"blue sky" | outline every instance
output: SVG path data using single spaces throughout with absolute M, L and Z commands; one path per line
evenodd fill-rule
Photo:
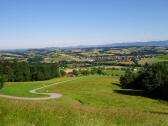
M 139 41 L 162 40 L 168 40 L 168 0 L 0 0 L 0 49 L 15 48 L 21 48 L 42 47 L 61 46 L 84 45 L 107 44 L 116 42 Z

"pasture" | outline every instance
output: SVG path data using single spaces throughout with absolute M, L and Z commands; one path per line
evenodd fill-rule
M 147 63 L 151 64 L 159 62 L 163 62 L 168 61 L 168 55 L 161 55 L 151 58 L 145 58 L 140 60 L 139 63 L 139 64 L 143 64 Z
M 68 82 L 57 85 L 54 85 L 44 89 L 42 89 L 38 92 L 54 92 L 63 94 L 63 98 L 45 101 L 31 101 L 15 100 L 3 98 L 0 98 L 0 125 L 3 126 L 159 126 L 168 126 L 168 102 L 148 98 L 143 96 L 142 92 L 129 90 L 122 90 L 118 85 L 119 81 L 119 77 L 99 76 L 88 76 L 80 77 L 73 81 Z M 38 82 L 10 83 L 6 83 L 5 88 L 0 91 L 1 94 L 5 94 L 17 96 L 38 97 L 33 95 L 28 92 L 30 90 L 41 86 L 44 84 L 49 84 L 71 79 L 72 78 L 60 78 L 52 80 Z

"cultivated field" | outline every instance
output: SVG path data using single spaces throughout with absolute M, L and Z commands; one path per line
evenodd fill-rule
M 118 84 L 118 77 L 100 76 L 86 76 L 84 77 L 80 77 L 73 81 L 49 87 L 45 89 L 40 90 L 40 92 L 54 92 L 63 94 L 63 96 L 59 99 L 44 101 L 32 101 L 14 100 L 10 99 L 0 98 L 0 116 L 1 114 L 0 123 L 1 126 L 168 126 L 168 102 L 156 100 L 148 98 L 142 96 L 142 92 L 138 91 L 126 90 L 121 90 Z M 61 78 L 47 81 L 39 82 L 25 82 L 21 84 L 19 83 L 7 83 L 1 93 L 6 94 L 17 96 L 38 97 L 27 92 L 30 90 L 41 86 L 45 84 L 49 84 L 71 79 L 72 78 Z

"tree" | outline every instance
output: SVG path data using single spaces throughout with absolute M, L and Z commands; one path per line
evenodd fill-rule
M 159 63 L 158 63 L 151 65 L 146 64 L 143 70 L 138 73 L 132 73 L 134 72 L 128 73 L 126 73 L 125 76 L 121 77 L 120 80 L 121 85 L 125 88 L 142 89 L 153 95 L 155 95 L 159 97 L 161 96 L 164 97 L 168 95 L 168 62 L 161 62 Z
M 55 77 L 60 77 L 61 75 L 59 69 L 56 69 L 55 73 Z
M 78 70 L 74 69 L 73 68 L 73 73 L 72 71 L 73 75 L 78 76 L 79 74 Z
M 60 70 L 60 74 L 61 76 L 65 76 L 65 74 L 66 74 L 64 70 Z
M 0 89 L 2 89 L 4 85 L 4 81 L 3 77 L 0 76 Z
M 121 76 L 120 78 L 120 82 L 123 88 L 131 88 L 133 83 L 133 81 L 135 77 L 135 76 L 129 69 L 127 72 L 126 70 L 125 76 Z
M 89 75 L 90 73 L 90 71 L 86 69 L 87 70 L 81 70 L 81 74 L 84 75 Z
M 10 62 L 5 60 L 3 62 L 1 59 L 0 64 L 0 76 L 1 76 L 5 77 L 6 81 L 16 82 L 25 81 L 32 81 L 45 80 L 57 77 L 61 76 L 60 75 L 60 73 L 58 64 L 40 63 L 34 63 L 20 62 L 14 61 Z
M 102 73 L 103 75 L 103 72 L 101 68 L 98 68 L 97 70 L 97 74 L 101 75 Z
M 92 75 L 96 74 L 97 73 L 97 69 L 96 68 L 92 68 L 90 72 Z

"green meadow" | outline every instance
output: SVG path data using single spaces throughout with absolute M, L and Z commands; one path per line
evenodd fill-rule
M 119 78 L 114 76 L 113 77 L 107 76 L 98 76 L 89 76 L 79 77 L 75 80 L 68 82 L 55 85 L 42 89 L 38 92 L 54 92 L 63 94 L 63 98 L 45 101 L 31 101 L 15 100 L 3 98 L 0 98 L 0 125 L 3 126 L 168 126 L 168 102 L 144 97 L 140 91 L 126 90 L 122 90 L 119 85 Z M 16 96 L 39 97 L 44 97 L 42 96 L 36 96 L 29 93 L 29 90 L 39 87 L 45 84 L 49 84 L 71 79 L 72 78 L 60 78 L 47 81 L 16 83 L 6 83 L 4 88 L 0 92 L 2 94 L 6 94 Z
M 145 58 L 139 61 L 140 64 L 144 64 L 147 63 L 151 64 L 159 62 L 163 62 L 168 61 L 168 55 L 161 55 L 151 58 Z
M 125 71 L 121 70 L 104 70 L 103 72 L 108 75 L 115 76 L 121 76 L 125 74 Z
M 5 83 L 5 86 L 0 90 L 0 94 L 10 95 L 14 96 L 25 97 L 42 97 L 46 96 L 44 95 L 33 94 L 29 92 L 30 90 L 41 87 L 47 85 L 59 82 L 70 79 L 71 78 L 57 78 L 55 79 L 54 79 L 43 81 L 26 82 L 9 82 Z

